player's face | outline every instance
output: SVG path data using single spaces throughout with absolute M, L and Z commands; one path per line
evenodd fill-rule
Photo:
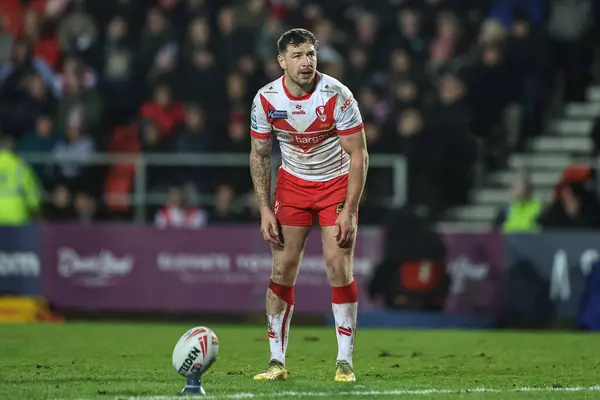
M 308 43 L 304 43 L 297 46 L 289 46 L 285 54 L 279 59 L 281 67 L 285 70 L 289 77 L 296 83 L 301 86 L 311 83 L 315 77 L 317 65 L 317 57 L 316 50 L 313 44 Z

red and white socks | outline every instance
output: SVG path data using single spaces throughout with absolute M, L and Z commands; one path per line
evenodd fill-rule
M 341 287 L 332 287 L 332 309 L 335 321 L 335 325 L 338 347 L 337 361 L 347 361 L 352 367 L 357 322 L 358 290 L 356 282 L 354 281 L 348 285 Z M 268 323 L 268 333 L 270 348 L 270 360 L 276 360 L 285 365 L 285 357 L 288 344 L 290 324 L 294 308 L 294 287 L 281 285 L 270 280 L 269 289 L 287 305 L 280 314 L 267 315 Z
M 288 343 L 290 324 L 294 308 L 294 286 L 283 286 L 270 280 L 269 287 L 274 294 L 286 303 L 286 307 L 281 313 L 272 315 L 267 315 L 268 323 L 268 333 L 270 348 L 270 360 L 276 360 L 285 365 L 285 357 Z
M 332 309 L 335 321 L 336 334 L 338 345 L 338 352 L 337 361 L 347 361 L 352 367 L 352 360 L 355 340 L 357 320 L 358 290 L 356 282 L 353 280 L 350 284 L 342 287 L 332 287 Z

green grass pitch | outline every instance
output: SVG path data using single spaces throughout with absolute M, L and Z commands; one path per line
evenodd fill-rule
M 548 332 L 526 333 L 484 331 L 428 331 L 363 329 L 358 331 L 355 355 L 356 383 L 333 383 L 335 357 L 337 353 L 333 328 L 306 328 L 292 325 L 288 353 L 289 380 L 285 382 L 253 382 L 252 376 L 264 368 L 268 360 L 268 345 L 265 326 L 211 326 L 220 338 L 220 358 L 203 377 L 203 384 L 210 398 L 237 399 L 279 398 L 283 399 L 412 398 L 422 399 L 467 398 L 538 398 L 543 399 L 600 398 L 600 336 L 593 334 Z M 34 324 L 0 325 L 0 399 L 139 399 L 154 400 L 185 399 L 179 392 L 185 382 L 171 367 L 171 352 L 176 341 L 191 325 L 151 324 L 68 323 L 64 324 Z

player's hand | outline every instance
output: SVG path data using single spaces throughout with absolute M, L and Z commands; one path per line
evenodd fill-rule
M 276 245 L 283 247 L 282 239 L 280 235 L 280 231 L 278 226 L 278 222 L 273 212 L 269 209 L 265 208 L 266 209 L 261 210 L 261 231 L 263 235 L 264 240 Z
M 357 223 L 355 214 L 348 211 L 344 209 L 339 215 L 336 221 L 336 238 L 338 246 L 344 248 L 349 246 L 352 242 L 356 231 Z

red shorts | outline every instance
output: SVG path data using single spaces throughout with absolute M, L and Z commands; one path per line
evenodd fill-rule
M 313 226 L 314 216 L 318 216 L 320 226 L 334 226 L 337 218 L 343 207 L 346 198 L 348 186 L 348 176 L 344 175 L 324 182 L 311 182 L 294 176 L 282 169 L 279 169 L 273 203 L 273 211 L 281 224 L 285 226 Z

